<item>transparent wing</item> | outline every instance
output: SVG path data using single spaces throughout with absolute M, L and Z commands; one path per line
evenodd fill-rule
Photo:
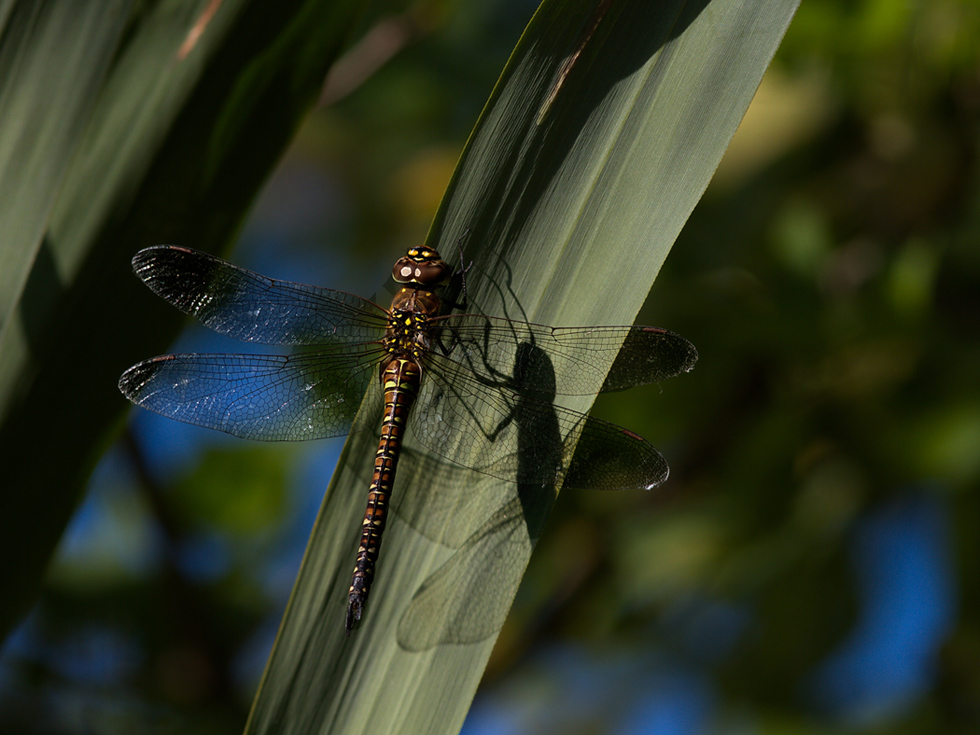
M 386 312 L 374 303 L 351 294 L 302 284 L 275 280 L 239 267 L 213 256 L 186 248 L 164 245 L 141 250 L 133 259 L 133 270 L 155 293 L 215 331 L 246 341 L 274 345 L 319 345 L 368 342 L 379 338 L 386 325 Z
M 499 632 L 516 593 L 534 541 L 539 537 L 556 497 L 555 488 L 509 485 L 503 491 L 495 480 L 426 453 L 414 452 L 406 446 L 398 471 L 414 474 L 414 480 L 407 483 L 408 492 L 396 494 L 392 506 L 399 518 L 432 540 L 456 550 L 415 592 L 404 614 L 400 617 L 397 630 L 398 643 L 408 651 L 426 650 L 443 643 L 467 644 L 483 640 Z
M 520 503 L 515 498 L 494 514 L 438 569 L 419 588 L 398 624 L 397 639 L 401 647 L 410 651 L 425 651 L 443 643 L 468 644 L 484 640 L 499 632 L 511 607 L 532 550 L 532 544 L 523 521 Z
M 545 486 L 584 487 L 603 490 L 650 489 L 664 482 L 669 471 L 665 460 L 651 443 L 624 428 L 551 404 L 546 395 L 535 397 L 514 392 L 505 382 L 490 383 L 466 371 L 447 358 L 434 353 L 426 356 L 422 392 L 410 420 L 415 437 L 429 450 L 452 461 L 503 480 Z M 516 372 L 547 375 L 547 356 L 527 344 L 518 354 Z
M 348 432 L 366 389 L 371 385 L 381 352 L 377 345 L 365 345 L 342 352 L 297 354 L 288 356 L 195 354 L 169 355 L 154 358 L 131 367 L 120 378 L 119 387 L 123 394 L 137 405 L 173 419 L 226 432 L 239 437 L 268 441 L 306 440 L 340 436 Z
M 506 382 L 513 391 L 529 396 L 572 395 L 588 395 L 661 381 L 692 369 L 697 359 L 696 348 L 682 336 L 661 328 L 640 326 L 582 327 L 560 328 L 469 314 L 458 314 L 430 320 L 430 326 L 437 343 L 433 349 L 442 351 L 450 359 L 488 383 Z M 514 369 L 523 345 L 530 345 L 548 355 L 549 365 L 542 371 L 536 371 L 534 364 L 520 372 Z

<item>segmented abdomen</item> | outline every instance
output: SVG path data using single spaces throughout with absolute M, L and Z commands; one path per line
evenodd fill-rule
M 361 538 L 349 593 L 347 627 L 348 634 L 354 623 L 359 620 L 371 586 L 387 516 L 388 504 L 408 415 L 417 397 L 421 380 L 421 369 L 416 361 L 404 358 L 393 358 L 382 370 L 381 377 L 384 393 L 384 415 L 372 482 L 369 490 L 367 507 L 362 525 Z

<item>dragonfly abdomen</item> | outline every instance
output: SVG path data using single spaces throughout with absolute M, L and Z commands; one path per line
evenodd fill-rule
M 402 439 L 409 413 L 417 397 L 421 381 L 421 368 L 414 359 L 395 357 L 383 369 L 381 375 L 385 403 L 382 427 L 361 535 L 358 552 L 350 588 L 346 626 L 348 634 L 355 622 L 359 620 L 371 586 L 387 517 L 389 500 L 401 447 Z

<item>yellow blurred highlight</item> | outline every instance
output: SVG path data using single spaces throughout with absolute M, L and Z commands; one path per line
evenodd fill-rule
M 805 75 L 789 76 L 771 67 L 764 77 L 714 176 L 713 185 L 732 186 L 772 162 L 788 150 L 811 138 L 833 119 L 837 106 L 831 94 L 829 75 L 818 71 Z
M 387 200 L 391 202 L 399 220 L 407 224 L 421 223 L 426 227 L 437 209 L 450 180 L 461 150 L 454 146 L 442 146 L 425 149 L 406 161 L 395 171 L 390 180 Z

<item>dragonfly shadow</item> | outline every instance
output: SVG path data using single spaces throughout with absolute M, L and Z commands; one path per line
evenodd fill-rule
M 561 474 L 555 475 L 550 483 L 541 481 L 541 467 L 560 467 L 569 450 L 555 411 L 541 412 L 540 403 L 554 399 L 554 374 L 548 355 L 526 342 L 518 347 L 512 384 L 520 387 L 521 375 L 534 375 L 534 397 L 516 391 L 512 410 L 488 440 L 504 432 L 506 423 L 516 427 L 516 449 L 497 457 L 493 465 L 481 468 L 486 474 L 448 463 L 442 459 L 406 450 L 406 473 L 418 479 L 395 505 L 397 515 L 429 539 L 456 550 L 416 591 L 398 624 L 397 641 L 407 651 L 424 651 L 442 644 L 470 644 L 485 640 L 499 632 L 510 608 L 535 543 L 541 533 L 557 495 Z M 495 479 L 510 475 L 518 482 L 504 484 Z M 550 374 L 550 382 L 541 377 Z
M 465 285 L 462 279 L 450 286 L 459 288 L 455 298 L 463 298 L 466 306 L 466 311 L 470 313 L 493 314 L 509 320 L 514 319 L 525 322 L 529 321 L 529 315 L 525 309 L 514 286 L 514 275 L 512 266 L 501 249 L 490 246 L 483 246 L 483 265 L 474 264 L 473 268 L 476 272 L 480 286 L 480 294 L 470 294 L 465 291 Z

